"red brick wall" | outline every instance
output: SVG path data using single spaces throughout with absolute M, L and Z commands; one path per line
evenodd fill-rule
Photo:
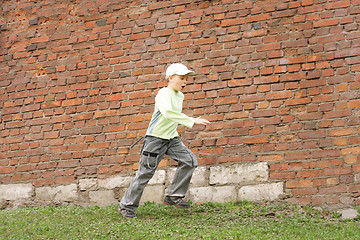
M 153 110 L 154 97 L 160 87 L 165 85 L 164 70 L 171 62 L 183 62 L 198 73 L 185 89 L 184 112 L 191 116 L 206 116 L 213 124 L 205 128 L 196 127 L 192 130 L 180 129 L 184 138 L 192 141 L 192 150 L 197 154 L 200 165 L 229 164 L 233 162 L 265 161 L 270 165 L 270 181 L 284 181 L 289 197 L 287 201 L 302 204 L 360 204 L 360 118 L 360 0 L 244 1 L 225 0 L 199 1 L 180 0 L 166 1 L 148 1 L 91 0 L 77 1 L 48 0 L 44 1 L 8 0 L 0 4 L 0 184 L 31 182 L 35 187 L 71 183 L 85 177 L 102 177 L 136 169 L 139 146 L 129 152 L 128 147 L 139 137 L 144 135 Z M 160 166 L 174 165 L 167 158 Z

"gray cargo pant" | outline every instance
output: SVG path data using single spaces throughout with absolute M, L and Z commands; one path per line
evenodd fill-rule
M 178 162 L 178 164 L 173 181 L 166 191 L 166 196 L 175 196 L 184 197 L 188 189 L 191 178 L 194 171 L 197 166 L 197 160 L 195 156 L 183 143 L 178 137 L 168 140 L 150 136 L 146 136 L 142 148 L 138 171 L 136 175 L 132 180 L 128 189 L 120 203 L 120 207 L 128 210 L 135 211 L 138 207 L 144 189 L 149 181 L 153 176 L 159 163 L 165 154 L 169 156 Z

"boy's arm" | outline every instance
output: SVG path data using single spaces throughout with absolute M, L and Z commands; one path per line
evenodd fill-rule
M 205 125 L 205 126 L 210 123 L 209 121 L 200 117 L 196 118 L 195 119 L 195 123 L 193 124 Z

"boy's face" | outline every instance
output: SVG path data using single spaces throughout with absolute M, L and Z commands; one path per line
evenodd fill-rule
M 188 75 L 171 75 L 173 76 L 169 76 L 169 80 L 168 87 L 169 88 L 177 92 L 182 90 L 186 85 L 186 80 L 187 82 Z

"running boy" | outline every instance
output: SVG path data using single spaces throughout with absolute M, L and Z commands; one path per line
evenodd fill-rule
M 126 218 L 136 217 L 135 211 L 138 207 L 144 188 L 153 176 L 159 163 L 165 154 L 169 156 L 178 162 L 177 169 L 173 181 L 166 191 L 165 195 L 164 204 L 173 205 L 179 208 L 190 208 L 189 202 L 182 201 L 188 189 L 193 172 L 197 166 L 197 161 L 195 156 L 182 142 L 177 131 L 177 127 L 179 124 L 192 129 L 194 124 L 206 125 L 210 123 L 208 120 L 201 118 L 193 118 L 181 113 L 184 96 L 181 90 L 185 87 L 188 76 L 196 74 L 187 68 L 184 64 L 176 63 L 169 66 L 166 71 L 166 77 L 168 81 L 167 87 L 160 89 L 155 99 L 155 109 L 147 131 L 141 152 L 138 172 L 132 180 L 128 189 L 120 203 L 119 212 Z

